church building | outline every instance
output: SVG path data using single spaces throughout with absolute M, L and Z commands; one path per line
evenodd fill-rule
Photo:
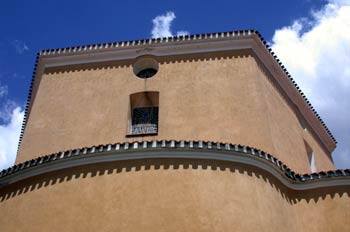
M 350 170 L 335 170 L 331 152 L 336 148 L 336 140 L 302 91 L 259 33 L 254 30 L 235 31 L 118 42 L 44 50 L 38 53 L 28 99 L 15 165 L 0 172 L 0 231 L 299 231 L 350 231 Z

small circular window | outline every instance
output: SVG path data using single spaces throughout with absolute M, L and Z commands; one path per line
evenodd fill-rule
M 149 58 L 140 58 L 140 59 L 136 61 L 133 65 L 133 71 L 136 76 L 143 79 L 149 78 L 154 76 L 158 71 L 159 66 L 158 63 L 155 59 Z

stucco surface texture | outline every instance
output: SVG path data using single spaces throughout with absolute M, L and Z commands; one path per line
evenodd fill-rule
M 349 189 L 302 192 L 294 192 L 287 189 L 267 173 L 241 164 L 201 160 L 179 160 L 160 159 L 156 160 L 123 161 L 76 168 L 40 176 L 0 189 L 0 231 L 7 231 L 299 231 L 347 231 L 349 227 Z
M 261 66 L 255 57 L 248 50 L 224 52 L 163 57 L 158 57 L 159 71 L 154 77 L 147 79 L 140 79 L 133 74 L 132 65 L 135 60 L 55 68 L 45 70 L 37 89 L 17 159 L 17 163 L 40 156 L 75 148 L 126 141 L 159 139 L 218 141 L 248 145 L 270 153 L 298 172 L 305 173 L 311 171 L 305 147 L 304 140 L 308 142 L 314 151 L 318 171 L 334 169 L 330 156 L 310 132 L 302 128 L 295 113 L 271 81 L 268 73 Z M 159 129 L 157 137 L 136 137 L 126 138 L 130 113 L 130 94 L 144 91 L 159 91 Z

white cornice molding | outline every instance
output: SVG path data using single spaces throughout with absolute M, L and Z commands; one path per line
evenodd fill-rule
M 106 50 L 97 50 L 90 53 L 76 53 L 60 54 L 53 56 L 49 56 L 41 55 L 42 61 L 45 67 L 57 67 L 69 65 L 115 61 L 134 59 L 140 56 L 146 55 L 159 56 L 159 57 L 166 56 L 191 54 L 234 50 L 251 49 L 254 43 L 254 40 L 252 36 L 247 36 L 240 39 L 225 38 L 201 40 L 183 41 L 175 43 L 152 44 L 148 44 L 137 46 L 132 46 L 113 48 Z
M 118 151 L 112 150 L 104 152 L 99 152 L 94 154 L 73 156 L 69 158 L 63 159 L 29 168 L 0 179 L 0 186 L 5 186 L 10 185 L 22 180 L 44 174 L 49 176 L 51 172 L 92 164 L 114 162 L 126 160 L 159 159 L 187 159 L 210 160 L 217 160 L 248 165 L 265 171 L 277 178 L 282 184 L 292 190 L 296 190 L 298 191 L 340 186 L 350 186 L 350 178 L 346 177 L 342 178 L 327 178 L 304 182 L 300 182 L 292 181 L 286 177 L 284 173 L 274 165 L 266 160 L 247 155 L 244 153 L 234 151 L 220 150 L 194 149 L 180 149 L 158 148 L 154 149 L 151 148 L 147 149 L 123 150 Z

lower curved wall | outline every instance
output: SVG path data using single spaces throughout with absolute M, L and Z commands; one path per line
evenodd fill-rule
M 349 230 L 350 226 L 348 219 L 350 215 L 350 187 L 345 188 L 319 189 L 308 191 L 293 191 L 288 189 L 274 177 L 265 171 L 246 165 L 223 161 L 180 159 L 145 159 L 113 162 L 77 167 L 38 176 L 4 187 L 0 189 L 0 231 L 7 231 L 343 231 Z

